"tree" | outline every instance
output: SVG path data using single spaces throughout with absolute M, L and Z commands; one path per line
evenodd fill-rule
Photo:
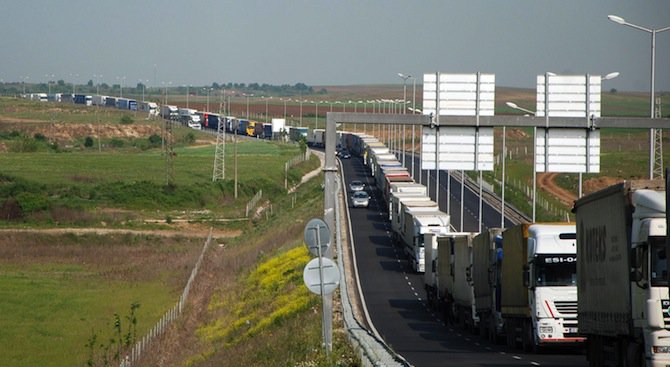
M 91 79 L 87 82 L 87 86 L 89 87 L 93 87 L 94 85 L 93 79 L 92 81 Z
M 211 88 L 215 89 L 219 89 L 220 87 L 220 86 L 217 82 L 213 82 L 211 86 Z
M 65 84 L 64 80 L 61 79 L 57 81 L 58 86 L 65 86 Z

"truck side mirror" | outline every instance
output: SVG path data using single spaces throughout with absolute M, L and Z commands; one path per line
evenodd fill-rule
M 523 268 L 523 284 L 525 287 L 529 287 L 530 283 L 530 274 L 529 267 L 528 265 L 524 265 Z
M 643 279 L 643 277 L 642 273 L 639 269 L 635 269 L 630 272 L 630 281 L 638 283 L 639 282 Z

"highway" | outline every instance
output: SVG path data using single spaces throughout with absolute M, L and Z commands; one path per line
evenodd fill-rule
M 587 366 L 586 357 L 579 351 L 546 351 L 540 354 L 528 354 L 519 350 L 510 350 L 505 346 L 492 344 L 476 335 L 446 325 L 440 316 L 427 307 L 425 300 L 423 275 L 412 273 L 407 262 L 400 249 L 392 244 L 387 209 L 382 202 L 373 180 L 360 157 L 342 160 L 346 188 L 350 181 L 357 179 L 367 184 L 367 190 L 371 195 L 370 206 L 366 208 L 349 208 L 352 227 L 352 244 L 355 248 L 357 264 L 362 291 L 373 325 L 389 346 L 411 364 L 418 367 L 439 366 L 482 366 L 486 367 L 507 366 Z M 477 195 L 465 189 L 464 231 L 476 231 L 478 227 L 477 215 L 479 203 Z M 460 183 L 452 177 L 451 221 L 460 231 Z M 500 223 L 499 211 L 485 205 L 483 227 L 498 227 Z M 440 208 L 446 212 L 446 172 L 441 177 Z M 433 177 L 430 187 L 434 199 L 435 182 Z M 421 182 L 426 185 L 426 172 Z M 347 192 L 349 203 L 351 194 Z

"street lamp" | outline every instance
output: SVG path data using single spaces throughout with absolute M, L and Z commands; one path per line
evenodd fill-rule
M 210 92 L 214 89 L 212 88 L 203 88 L 207 93 L 206 107 L 206 111 L 209 112 L 210 112 L 209 106 L 210 94 Z
M 100 80 L 103 76 L 101 73 L 100 75 L 94 74 L 93 76 L 96 81 L 96 94 L 99 95 L 99 88 Z
M 249 119 L 249 98 L 254 95 L 252 94 L 247 94 L 245 93 L 242 95 L 246 96 L 246 117 L 248 121 Z
M 624 18 L 614 15 L 608 15 L 608 19 L 618 24 L 624 25 L 632 28 L 646 32 L 651 34 L 651 61 L 650 84 L 650 117 L 655 119 L 655 107 L 654 103 L 655 97 L 655 52 L 656 34 L 669 30 L 670 30 L 670 26 L 658 29 L 651 29 L 627 22 Z M 653 179 L 654 172 L 655 152 L 654 148 L 655 142 L 655 129 L 650 129 L 650 164 L 649 171 L 650 179 Z
M 528 114 L 529 115 L 535 115 L 535 112 L 532 111 L 521 107 L 512 102 L 506 102 L 506 105 L 511 108 L 514 109 L 519 110 Z

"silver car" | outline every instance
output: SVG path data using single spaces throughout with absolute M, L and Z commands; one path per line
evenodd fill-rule
M 362 181 L 358 180 L 353 180 L 349 185 L 351 191 L 355 191 L 353 192 L 359 191 L 363 191 L 365 187 L 365 185 Z
M 352 199 L 352 204 L 354 208 L 359 207 L 365 207 L 367 208 L 369 204 L 369 195 L 364 191 L 357 191 L 353 194 Z

